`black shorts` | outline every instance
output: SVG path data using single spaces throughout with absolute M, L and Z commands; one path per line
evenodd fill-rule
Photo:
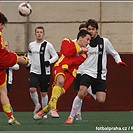
M 80 84 L 82 78 L 81 74 L 77 74 L 77 75 L 74 81 L 74 90 L 79 90 Z
M 30 82 L 29 80 L 30 84 L 30 87 L 35 87 L 36 89 L 38 85 L 39 85 L 41 93 L 42 92 L 47 92 L 50 85 L 50 75 L 42 75 L 31 73 L 30 74 Z
M 83 74 L 82 77 L 80 84 L 81 85 L 83 85 L 87 87 L 87 88 L 91 85 L 93 95 L 94 94 L 96 94 L 96 92 L 106 92 L 106 80 L 98 79 L 92 77 L 86 74 Z
M 11 84 L 7 83 L 7 92 L 9 93 L 11 86 Z

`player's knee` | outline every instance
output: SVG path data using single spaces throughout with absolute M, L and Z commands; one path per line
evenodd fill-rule
M 56 84 L 61 87 L 63 87 L 65 79 L 63 75 L 59 75 L 57 78 L 57 80 Z
M 58 82 L 58 85 L 61 87 L 63 87 L 64 83 L 64 81 L 62 80 Z
M 78 95 L 80 99 L 83 99 L 86 95 L 87 87 L 83 86 L 81 86 L 78 92 Z
M 28 90 L 32 93 L 33 93 L 38 89 L 34 88 L 31 88 Z
M 104 92 L 97 92 L 96 94 L 96 98 L 97 102 L 101 104 L 105 102 L 106 98 L 106 93 Z
M 96 99 L 99 104 L 103 104 L 105 102 L 105 98 L 96 98 Z
M 47 92 L 41 92 L 41 97 L 45 97 L 47 94 Z
M 81 94 L 80 94 L 77 96 L 81 99 L 83 99 L 85 97 Z
M 85 97 L 86 93 L 87 92 L 81 91 L 78 92 L 78 96 L 81 100 L 82 99 Z

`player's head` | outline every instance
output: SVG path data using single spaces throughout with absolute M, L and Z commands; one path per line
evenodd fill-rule
M 86 25 L 86 23 L 82 23 L 81 25 L 80 23 L 79 30 L 87 30 Z
M 77 43 L 78 43 L 80 47 L 86 47 L 89 43 L 90 45 L 91 35 L 87 30 L 86 30 L 80 30 L 77 36 Z
M 35 34 L 39 28 L 40 29 L 44 32 L 44 27 L 43 26 L 39 26 L 35 28 Z
M 2 30 L 3 29 L 5 25 L 8 21 L 4 14 L 0 12 L 0 30 Z
M 39 26 L 35 28 L 35 32 L 36 40 L 39 42 L 43 41 L 45 33 L 44 28 L 45 27 Z
M 98 33 L 98 22 L 97 21 L 93 19 L 89 19 L 86 23 L 86 27 L 88 31 L 92 34 L 92 39 L 96 37 Z
M 9 42 L 8 41 L 4 41 L 4 46 L 8 51 L 9 47 Z

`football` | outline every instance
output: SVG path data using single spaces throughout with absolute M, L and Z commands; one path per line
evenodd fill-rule
M 19 4 L 18 9 L 20 15 L 25 17 L 30 15 L 32 13 L 32 9 L 31 5 L 27 2 L 22 2 L 24 3 Z

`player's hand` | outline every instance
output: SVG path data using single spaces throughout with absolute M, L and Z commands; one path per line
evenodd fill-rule
M 44 66 L 48 67 L 49 65 L 50 67 L 50 62 L 49 61 L 45 61 L 44 64 Z
M 121 66 L 126 66 L 127 68 L 127 64 L 124 62 L 118 62 L 118 65 Z
M 26 63 L 25 62 L 26 66 L 29 62 L 29 60 L 26 54 L 24 54 L 23 58 L 25 59 Z
M 88 49 L 85 47 L 81 47 L 81 51 L 84 52 L 88 52 Z

